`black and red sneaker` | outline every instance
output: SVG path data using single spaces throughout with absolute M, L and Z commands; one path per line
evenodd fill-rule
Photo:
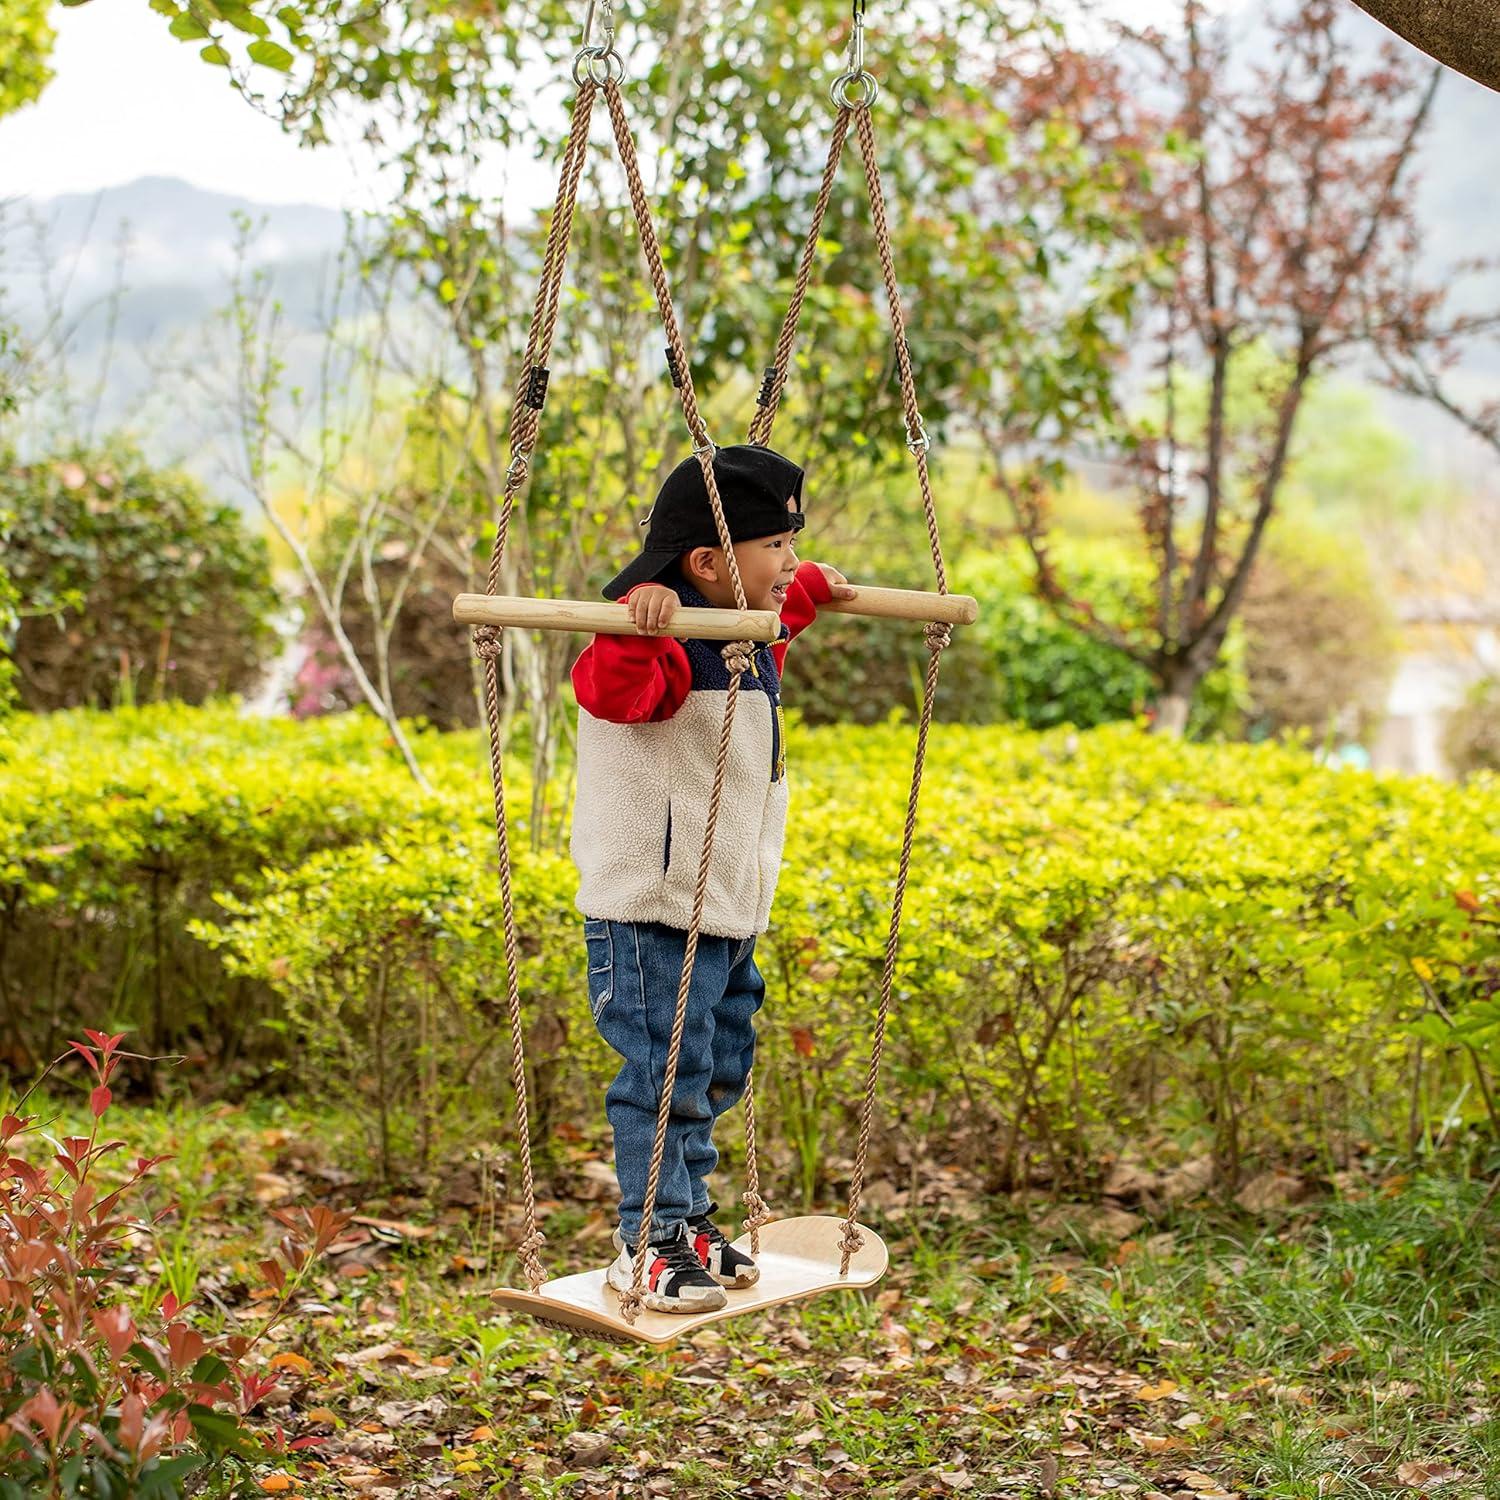
M 685 1229 L 672 1239 L 651 1244 L 645 1266 L 642 1302 L 645 1307 L 659 1312 L 687 1314 L 712 1311 L 724 1306 L 728 1300 L 722 1286 L 706 1271 Z M 618 1292 L 629 1291 L 634 1283 L 634 1247 L 616 1230 L 614 1238 L 619 1254 L 606 1273 L 607 1284 Z
M 718 1210 L 717 1203 L 710 1203 L 706 1213 L 688 1221 L 687 1233 L 700 1263 L 719 1285 L 732 1288 L 743 1288 L 754 1284 L 759 1279 L 759 1269 L 749 1255 L 735 1248 L 711 1218 Z

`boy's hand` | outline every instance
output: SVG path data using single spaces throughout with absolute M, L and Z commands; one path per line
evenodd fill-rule
M 856 590 L 848 584 L 841 572 L 830 565 L 818 563 L 814 565 L 819 568 L 830 588 L 832 596 L 835 600 L 850 600 L 856 597 Z
M 659 635 L 676 614 L 680 602 L 677 594 L 671 589 L 657 584 L 644 584 L 633 590 L 625 603 L 638 633 L 645 635 Z

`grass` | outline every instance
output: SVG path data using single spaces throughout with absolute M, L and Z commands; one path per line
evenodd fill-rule
M 1483 1184 L 1417 1174 L 1257 1219 L 1204 1201 L 1175 1210 L 1123 1244 L 1050 1238 L 1008 1203 L 971 1202 L 960 1216 L 873 1215 L 892 1248 L 892 1274 L 871 1294 L 827 1296 L 757 1321 L 721 1325 L 678 1349 L 642 1352 L 581 1341 L 493 1314 L 485 1291 L 517 1275 L 484 1202 L 455 1204 L 443 1194 L 360 1195 L 356 1140 L 334 1116 L 276 1106 L 247 1110 L 119 1109 L 110 1121 L 135 1151 L 174 1151 L 161 1182 L 180 1205 L 134 1272 L 141 1301 L 194 1284 L 205 1320 L 236 1320 L 247 1302 L 251 1266 L 268 1237 L 267 1205 L 317 1197 L 434 1232 L 389 1245 L 372 1241 L 335 1257 L 280 1346 L 311 1361 L 310 1374 L 289 1373 L 267 1414 L 293 1434 L 326 1440 L 291 1473 L 297 1495 L 589 1497 L 655 1495 L 725 1497 L 872 1495 L 1285 1497 L 1500 1496 L 1500 1309 L 1495 1215 L 1465 1231 L 1483 1199 Z M 562 1202 L 547 1217 L 549 1269 L 556 1273 L 608 1258 L 605 1202 Z

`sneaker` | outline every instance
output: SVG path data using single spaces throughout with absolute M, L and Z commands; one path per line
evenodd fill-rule
M 712 1311 L 725 1306 L 727 1298 L 722 1288 L 706 1270 L 685 1231 L 673 1239 L 652 1245 L 646 1262 L 642 1302 L 645 1307 L 658 1312 L 688 1314 Z M 618 1292 L 628 1292 L 634 1284 L 634 1247 L 616 1230 L 614 1238 L 619 1254 L 606 1273 L 607 1284 Z
M 710 1203 L 706 1213 L 688 1221 L 688 1234 L 699 1261 L 718 1285 L 733 1288 L 747 1287 L 758 1281 L 759 1269 L 749 1255 L 736 1249 L 713 1221 L 712 1217 L 718 1210 L 717 1203 Z

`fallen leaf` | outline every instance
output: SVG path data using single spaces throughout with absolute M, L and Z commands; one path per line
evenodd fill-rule
M 303 1356 L 291 1351 L 284 1351 L 273 1356 L 268 1363 L 269 1369 L 290 1369 L 302 1374 L 308 1374 L 312 1372 L 313 1366 L 309 1360 Z
M 1144 1451 L 1150 1453 L 1161 1453 L 1184 1447 L 1180 1438 L 1172 1436 L 1155 1434 L 1147 1431 L 1126 1427 L 1127 1435 Z
M 1176 1382 L 1169 1380 L 1164 1380 L 1158 1384 L 1143 1386 L 1135 1393 L 1138 1400 L 1149 1402 L 1154 1402 L 1163 1399 L 1177 1391 L 1178 1387 Z
M 1412 1461 L 1401 1464 L 1396 1471 L 1396 1478 L 1404 1485 L 1417 1488 L 1448 1483 L 1462 1477 L 1458 1470 L 1448 1463 L 1439 1461 Z
M 291 1491 L 296 1483 L 292 1476 L 278 1472 L 262 1478 L 259 1482 L 260 1489 L 267 1494 L 279 1494 Z

